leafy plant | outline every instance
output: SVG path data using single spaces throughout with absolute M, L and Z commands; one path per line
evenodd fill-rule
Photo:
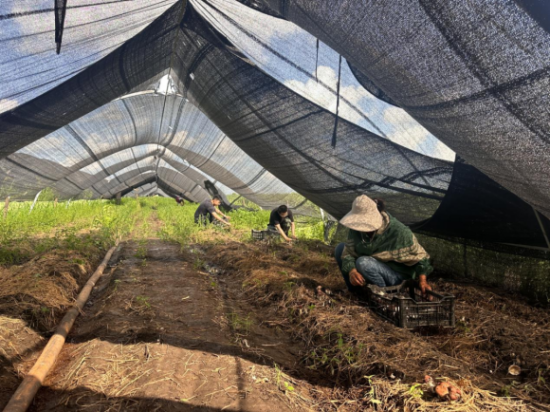
M 245 317 L 241 317 L 238 313 L 233 312 L 228 314 L 228 318 L 231 328 L 236 332 L 242 334 L 247 334 L 254 323 L 253 319 L 250 318 L 250 316 Z
M 424 393 L 421 387 L 421 384 L 413 384 L 409 389 L 407 392 L 408 394 L 414 398 L 418 399 L 422 397 Z
M 146 296 L 140 296 L 136 296 L 136 298 L 135 299 L 137 303 L 143 306 L 148 309 L 152 308 L 151 307 L 149 300 L 150 298 Z
M 381 402 L 380 400 L 376 399 L 376 394 L 372 379 L 374 375 L 369 375 L 371 376 L 364 376 L 365 379 L 367 379 L 369 390 L 366 392 L 364 397 L 368 399 L 372 404 L 380 404 Z

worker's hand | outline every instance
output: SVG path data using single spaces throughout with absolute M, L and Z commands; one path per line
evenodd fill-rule
M 292 235 L 292 239 L 295 240 L 298 238 L 294 235 Z
M 226 215 L 225 217 L 228 221 L 232 219 L 230 217 Z
M 354 267 L 349 273 L 350 283 L 354 286 L 364 286 L 365 282 L 365 280 L 361 274 Z
M 428 300 L 432 300 L 433 298 L 432 296 L 427 294 L 427 291 L 432 291 L 432 287 L 427 283 L 427 280 L 426 275 L 420 275 L 419 278 L 419 287 L 421 291 L 424 298 L 428 297 Z
M 292 239 L 288 237 L 285 237 L 284 240 L 290 244 L 292 244 Z

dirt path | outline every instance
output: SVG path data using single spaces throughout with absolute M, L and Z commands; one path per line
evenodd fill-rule
M 291 409 L 291 404 L 277 384 L 277 370 L 262 360 L 272 357 L 244 350 L 236 341 L 231 325 L 237 330 L 246 329 L 248 320 L 229 308 L 211 276 L 194 267 L 192 254 L 186 257 L 177 246 L 153 240 L 125 244 L 119 256 L 117 265 L 98 287 L 87 310 L 79 319 L 55 369 L 38 395 L 31 411 L 108 411 L 112 410 L 135 411 L 175 411 L 190 410 L 213 411 L 283 411 Z M 283 375 L 279 374 L 279 385 L 285 385 Z M 279 352 L 275 357 L 284 358 Z M 245 348 L 250 345 L 246 340 Z

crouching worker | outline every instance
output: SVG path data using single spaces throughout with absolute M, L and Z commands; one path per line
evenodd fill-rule
M 219 195 L 214 195 L 211 200 L 209 199 L 202 202 L 197 209 L 194 215 L 195 223 L 204 225 L 208 222 L 212 223 L 214 219 L 218 221 L 227 226 L 231 226 L 231 224 L 227 221 L 231 219 L 217 208 L 221 203 L 221 199 Z
M 296 239 L 295 232 L 295 225 L 293 215 L 286 205 L 282 205 L 275 209 L 271 212 L 269 221 L 268 226 L 268 230 L 274 232 L 278 232 L 282 236 L 285 241 L 290 242 L 294 239 Z M 289 230 L 291 233 L 291 237 L 289 237 Z
M 340 268 L 348 289 L 353 292 L 357 292 L 363 285 L 372 284 L 382 287 L 395 286 L 408 279 L 417 279 L 423 294 L 432 290 L 426 279 L 433 269 L 429 261 L 429 256 L 419 243 L 410 229 L 386 212 L 384 202 L 378 198 L 374 200 L 362 194 L 354 200 L 351 211 L 339 222 L 350 229 L 347 242 L 339 244 L 335 251 L 335 258 Z

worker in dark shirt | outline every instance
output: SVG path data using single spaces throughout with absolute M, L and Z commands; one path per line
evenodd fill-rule
M 182 197 L 178 196 L 176 196 L 175 199 L 177 203 L 179 206 L 183 206 L 184 204 L 184 199 Z
M 204 225 L 208 220 L 211 224 L 215 218 L 218 221 L 227 226 L 231 226 L 231 224 L 227 221 L 231 219 L 217 208 L 221 203 L 221 196 L 215 195 L 211 200 L 209 199 L 202 202 L 197 209 L 194 216 L 195 223 L 199 223 Z
M 295 232 L 295 225 L 293 217 L 292 211 L 290 211 L 286 205 L 282 205 L 275 209 L 271 212 L 269 221 L 268 226 L 268 230 L 274 232 L 278 232 L 282 236 L 285 241 L 290 242 L 294 239 L 296 239 Z M 289 231 L 291 231 L 291 237 L 289 237 Z

